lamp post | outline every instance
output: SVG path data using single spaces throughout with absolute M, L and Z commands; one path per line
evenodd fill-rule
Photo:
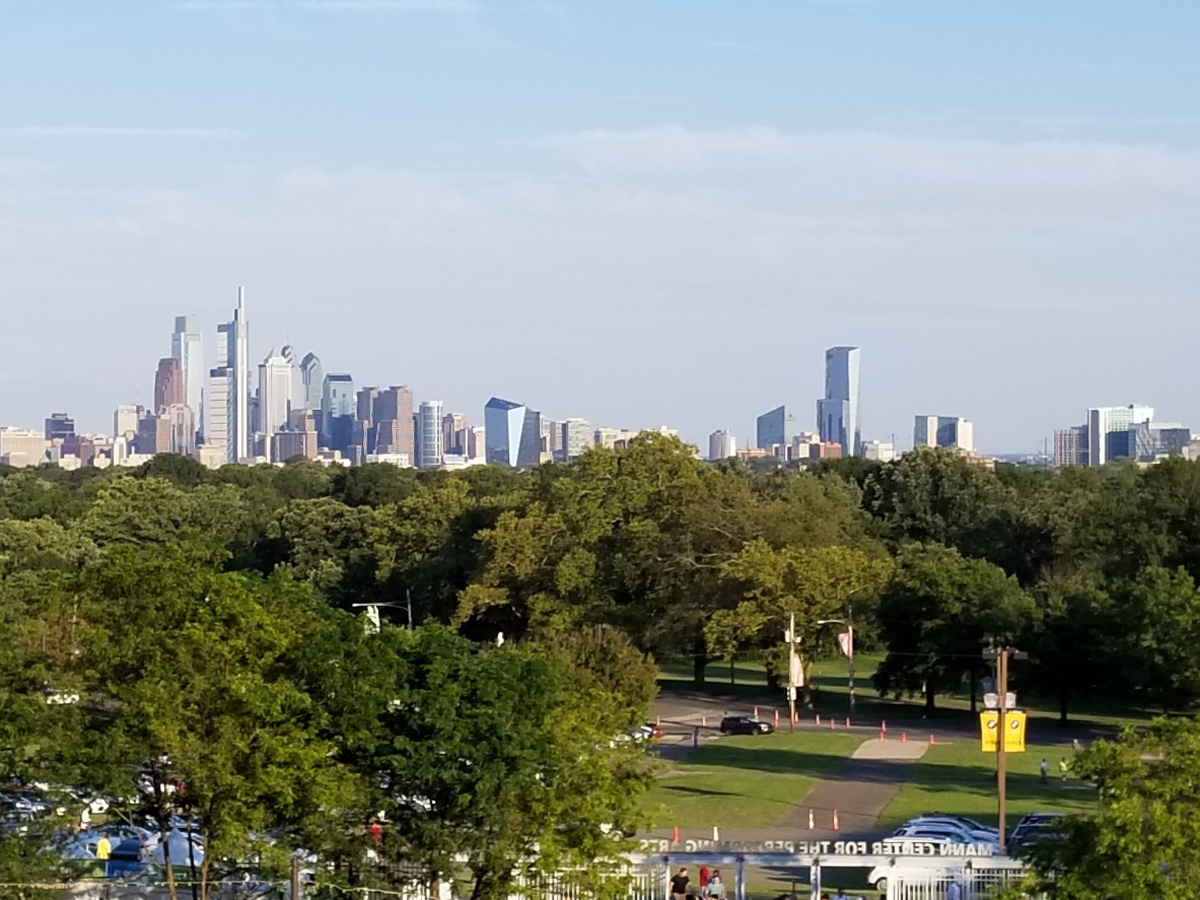
M 1023 660 L 1028 658 L 1028 653 L 1005 646 L 996 647 L 992 638 L 987 636 L 988 645 L 983 651 L 983 659 L 995 663 L 998 714 L 997 729 L 997 782 L 998 804 L 998 848 L 1000 856 L 1006 853 L 1006 773 L 1006 718 L 1008 710 L 1008 673 L 1010 660 Z
M 834 624 L 841 624 L 847 627 L 848 640 L 846 650 L 848 661 L 849 708 L 852 715 L 855 711 L 855 680 L 853 623 L 852 616 L 852 604 L 847 603 L 847 619 L 828 619 L 818 620 L 817 625 Z

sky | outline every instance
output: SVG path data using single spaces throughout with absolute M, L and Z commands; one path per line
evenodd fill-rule
M 255 359 L 288 342 L 365 385 L 403 384 L 478 423 L 490 395 L 526 402 L 553 419 L 580 415 L 598 427 L 673 427 L 701 447 L 718 427 L 752 441 L 755 415 L 786 402 L 813 429 L 826 346 L 860 346 L 862 437 L 910 445 L 914 414 L 958 415 L 974 421 L 977 446 L 988 452 L 1032 452 L 1092 406 L 1143 403 L 1200 431 L 1196 348 L 1200 325 L 1200 4 L 1189 1 L 657 0 L 564 3 L 512 0 L 4 0 L 0 23 L 0 423 L 36 428 L 53 410 L 73 413 L 80 430 L 109 431 L 117 404 L 150 401 L 157 358 L 168 355 L 174 315 L 199 315 L 209 356 L 244 284 Z

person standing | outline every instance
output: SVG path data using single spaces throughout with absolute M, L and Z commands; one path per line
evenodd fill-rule
M 671 900 L 686 900 L 690 880 L 688 874 L 687 867 L 682 867 L 676 875 L 671 878 L 670 887 Z
M 1059 769 L 1062 782 L 1066 783 L 1068 776 L 1069 764 L 1066 758 L 1062 756 L 1059 763 Z
M 726 894 L 724 885 L 719 870 L 714 870 L 712 876 L 705 889 L 705 895 L 716 900 L 725 900 Z
M 105 861 L 109 859 L 111 854 L 111 843 L 107 836 L 102 834 L 96 845 L 95 856 L 97 860 Z
M 1045 784 L 1047 783 L 1049 767 L 1046 758 L 1043 757 L 1039 765 L 1040 777 L 1040 783 Z
M 698 874 L 700 887 L 703 888 L 709 884 L 710 874 L 707 865 L 701 865 Z
M 962 890 L 960 886 L 956 881 L 952 881 L 947 888 L 946 896 L 946 900 L 962 900 Z

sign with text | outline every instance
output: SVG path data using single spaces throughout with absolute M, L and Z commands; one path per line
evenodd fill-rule
M 1014 753 L 1025 752 L 1026 713 L 1018 711 L 1007 711 L 1005 715 L 1004 749 L 1006 753 Z M 980 714 L 981 738 L 981 751 L 995 753 L 998 749 L 999 711 L 987 711 Z
M 894 838 L 872 841 L 840 840 L 802 841 L 790 840 L 722 841 L 691 839 L 674 842 L 668 839 L 644 839 L 639 842 L 641 851 L 649 853 L 785 853 L 805 856 L 856 855 L 971 857 L 987 857 L 995 855 L 993 845 L 987 843 L 969 844 Z

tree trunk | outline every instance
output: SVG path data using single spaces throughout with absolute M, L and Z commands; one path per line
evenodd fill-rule
M 702 687 L 705 683 L 705 671 L 708 660 L 706 641 L 702 630 L 698 630 L 695 636 L 693 646 L 693 662 L 694 670 L 693 674 L 695 686 Z

